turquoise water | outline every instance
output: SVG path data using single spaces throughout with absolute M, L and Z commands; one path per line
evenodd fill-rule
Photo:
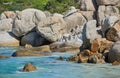
M 120 66 L 113 66 L 110 64 L 79 64 L 71 62 L 62 61 L 58 60 L 55 60 L 60 56 L 64 56 L 62 57 L 66 58 L 74 54 L 71 53 L 54 53 L 50 56 L 38 57 L 13 57 L 6 59 L 0 59 L 0 78 L 120 78 Z M 33 72 L 21 72 L 21 70 L 25 64 L 25 63 L 30 62 L 34 65 L 37 66 L 37 70 Z M 11 56 L 11 54 L 16 50 L 20 48 L 10 47 L 1 47 L 0 49 L 0 53 L 6 55 Z

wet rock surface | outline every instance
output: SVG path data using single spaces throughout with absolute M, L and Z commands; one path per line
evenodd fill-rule
M 29 72 L 37 70 L 37 68 L 33 65 L 30 63 L 26 63 L 23 69 L 21 70 L 24 72 Z
M 27 48 L 20 50 L 18 50 L 12 54 L 13 57 L 17 57 L 30 56 L 45 56 L 50 55 L 51 51 L 49 46 L 45 45 L 46 46 L 37 47 Z

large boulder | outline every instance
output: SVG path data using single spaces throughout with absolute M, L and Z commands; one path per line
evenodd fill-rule
M 60 43 L 66 43 L 64 44 L 77 46 L 79 47 L 82 46 L 83 42 L 81 38 L 82 38 L 82 27 L 78 26 L 74 27 L 76 28 L 71 29 L 71 31 L 69 33 L 65 34 L 59 39 L 56 41 Z
M 16 14 L 12 11 L 7 11 L 3 12 L 0 16 L 0 18 L 1 20 L 10 18 L 13 19 L 15 18 Z
M 26 9 L 22 11 L 16 13 L 16 17 L 14 21 L 12 32 L 18 37 L 20 37 L 24 35 L 33 30 L 40 21 L 46 18 L 45 14 L 41 11 L 36 9 Z
M 97 1 L 97 5 L 117 5 L 119 1 L 120 0 L 95 0 Z
M 48 45 L 44 45 L 44 46 L 37 47 L 27 48 L 20 50 L 17 51 L 12 54 L 13 57 L 17 57 L 28 56 L 45 56 L 50 55 L 51 51 L 49 46 Z
M 71 30 L 72 31 L 68 33 L 63 35 L 60 39 L 56 40 L 59 42 L 68 44 L 72 45 L 81 46 L 83 43 L 82 38 L 81 40 L 82 34 L 82 28 L 80 28 L 79 26 L 74 28 Z
M 96 0 L 81 0 L 80 3 L 80 10 L 85 11 L 95 11 L 97 9 Z
M 52 16 L 54 17 L 49 17 L 41 21 L 38 25 L 36 29 L 38 34 L 42 36 L 44 38 L 51 42 L 54 42 L 59 38 L 65 33 L 66 33 L 66 23 L 63 19 L 62 17 L 56 16 Z
M 4 20 L 0 20 L 0 31 L 11 31 L 12 29 L 13 20 L 11 19 L 2 19 Z
M 28 72 L 35 71 L 37 68 L 35 66 L 30 63 L 26 63 L 22 70 L 24 72 Z
M 16 38 L 11 32 L 7 33 L 9 32 L 0 32 L 0 46 L 19 46 L 20 44 L 18 43 L 20 43 L 18 39 L 16 39 Z
M 101 21 L 102 31 L 104 37 L 106 33 L 109 28 L 113 27 L 115 23 L 119 20 L 119 18 L 115 16 L 110 16 L 105 18 Z
M 69 16 L 64 18 L 65 22 L 66 20 L 67 26 L 67 31 L 71 31 L 71 29 L 75 28 L 77 25 L 82 26 L 86 23 L 86 19 L 84 17 L 81 13 L 77 12 L 78 13 L 74 13 L 70 15 Z
M 116 41 L 120 40 L 120 21 L 118 21 L 114 26 L 110 28 L 106 34 L 106 38 L 111 41 Z
M 22 37 L 21 41 L 21 45 L 24 46 L 27 44 L 29 44 L 33 46 L 39 46 L 50 43 L 46 40 L 46 39 L 42 37 L 38 34 L 35 32 L 31 32 Z
M 97 52 L 104 53 L 104 50 L 109 49 L 113 44 L 113 42 L 109 41 L 104 38 L 98 38 L 94 40 L 93 40 L 91 44 L 91 51 L 93 52 Z
M 120 17 L 119 10 L 117 7 L 113 6 L 107 6 L 101 5 L 100 7 L 99 5 L 97 16 L 97 20 L 99 25 L 101 25 L 101 22 L 105 17 L 114 16 Z
M 110 63 L 114 63 L 112 62 L 116 61 L 120 62 L 120 41 L 117 41 L 111 48 L 109 53 L 108 56 L 108 60 Z
M 87 21 L 88 21 L 92 20 L 97 19 L 96 12 L 94 11 L 80 11 L 80 13 L 84 16 Z
M 83 31 L 82 37 L 83 35 L 82 39 L 83 37 L 82 41 L 83 39 L 83 48 L 89 48 L 90 44 L 94 39 L 102 37 L 97 33 L 96 28 L 96 23 L 97 25 L 96 20 L 90 20 L 92 21 L 88 21 L 84 26 Z

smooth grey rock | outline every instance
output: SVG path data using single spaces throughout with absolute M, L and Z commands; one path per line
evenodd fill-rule
M 66 26 L 67 26 L 65 21 L 63 20 L 64 19 L 58 16 L 52 16 L 54 17 L 49 17 L 41 21 L 38 25 L 36 29 L 38 34 L 42 36 L 44 38 L 51 42 L 54 42 L 65 33 L 66 33 Z
M 41 20 L 46 18 L 45 14 L 41 11 L 36 9 L 28 8 L 30 9 L 26 9 L 20 12 L 17 12 L 17 15 L 14 21 L 12 32 L 18 37 L 20 37 L 24 35 L 33 30 L 36 26 Z
M 103 6 L 99 6 L 97 16 L 97 20 L 99 25 L 101 25 L 101 21 L 105 18 L 111 16 L 115 16 L 120 17 L 119 10 L 116 6 L 107 6 L 101 5 Z
M 20 43 L 18 39 L 16 39 L 14 35 L 10 32 L 9 33 L 7 32 L 0 32 L 0 46 L 19 46 L 20 44 L 18 43 Z
M 96 0 L 81 0 L 80 3 L 80 10 L 85 11 L 96 11 L 97 7 Z
M 8 31 L 12 31 L 12 28 L 13 20 L 9 18 L 10 19 L 6 19 L 0 20 L 0 31 L 6 31 L 7 32 Z
M 96 38 L 100 37 L 97 32 L 96 29 L 96 20 L 90 20 L 92 21 L 88 21 L 86 24 L 86 37 L 87 39 L 94 40 Z
M 94 11 L 80 11 L 83 16 L 84 16 L 87 21 L 93 20 L 97 19 L 96 12 Z
M 87 48 L 91 45 L 90 44 L 94 39 L 102 37 L 97 33 L 96 26 L 97 23 L 96 20 L 90 20 L 92 21 L 88 21 L 85 25 L 83 29 L 82 37 L 83 43 L 83 48 Z
M 69 16 L 64 18 L 65 22 L 66 20 L 67 26 L 67 31 L 71 31 L 71 29 L 75 28 L 77 25 L 82 26 L 86 23 L 86 19 L 84 17 L 81 13 L 77 12 L 78 13 L 75 13 Z

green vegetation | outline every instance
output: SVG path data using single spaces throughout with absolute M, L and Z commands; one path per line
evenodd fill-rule
M 56 12 L 60 13 L 64 12 L 71 6 L 75 6 L 77 9 L 79 7 L 78 0 L 0 0 L 0 12 L 2 12 L 8 10 L 13 11 L 18 10 L 22 10 L 26 8 L 34 8 L 39 9 L 45 11 L 50 11 L 52 13 Z
M 119 11 L 120 13 L 120 7 L 118 7 Z

